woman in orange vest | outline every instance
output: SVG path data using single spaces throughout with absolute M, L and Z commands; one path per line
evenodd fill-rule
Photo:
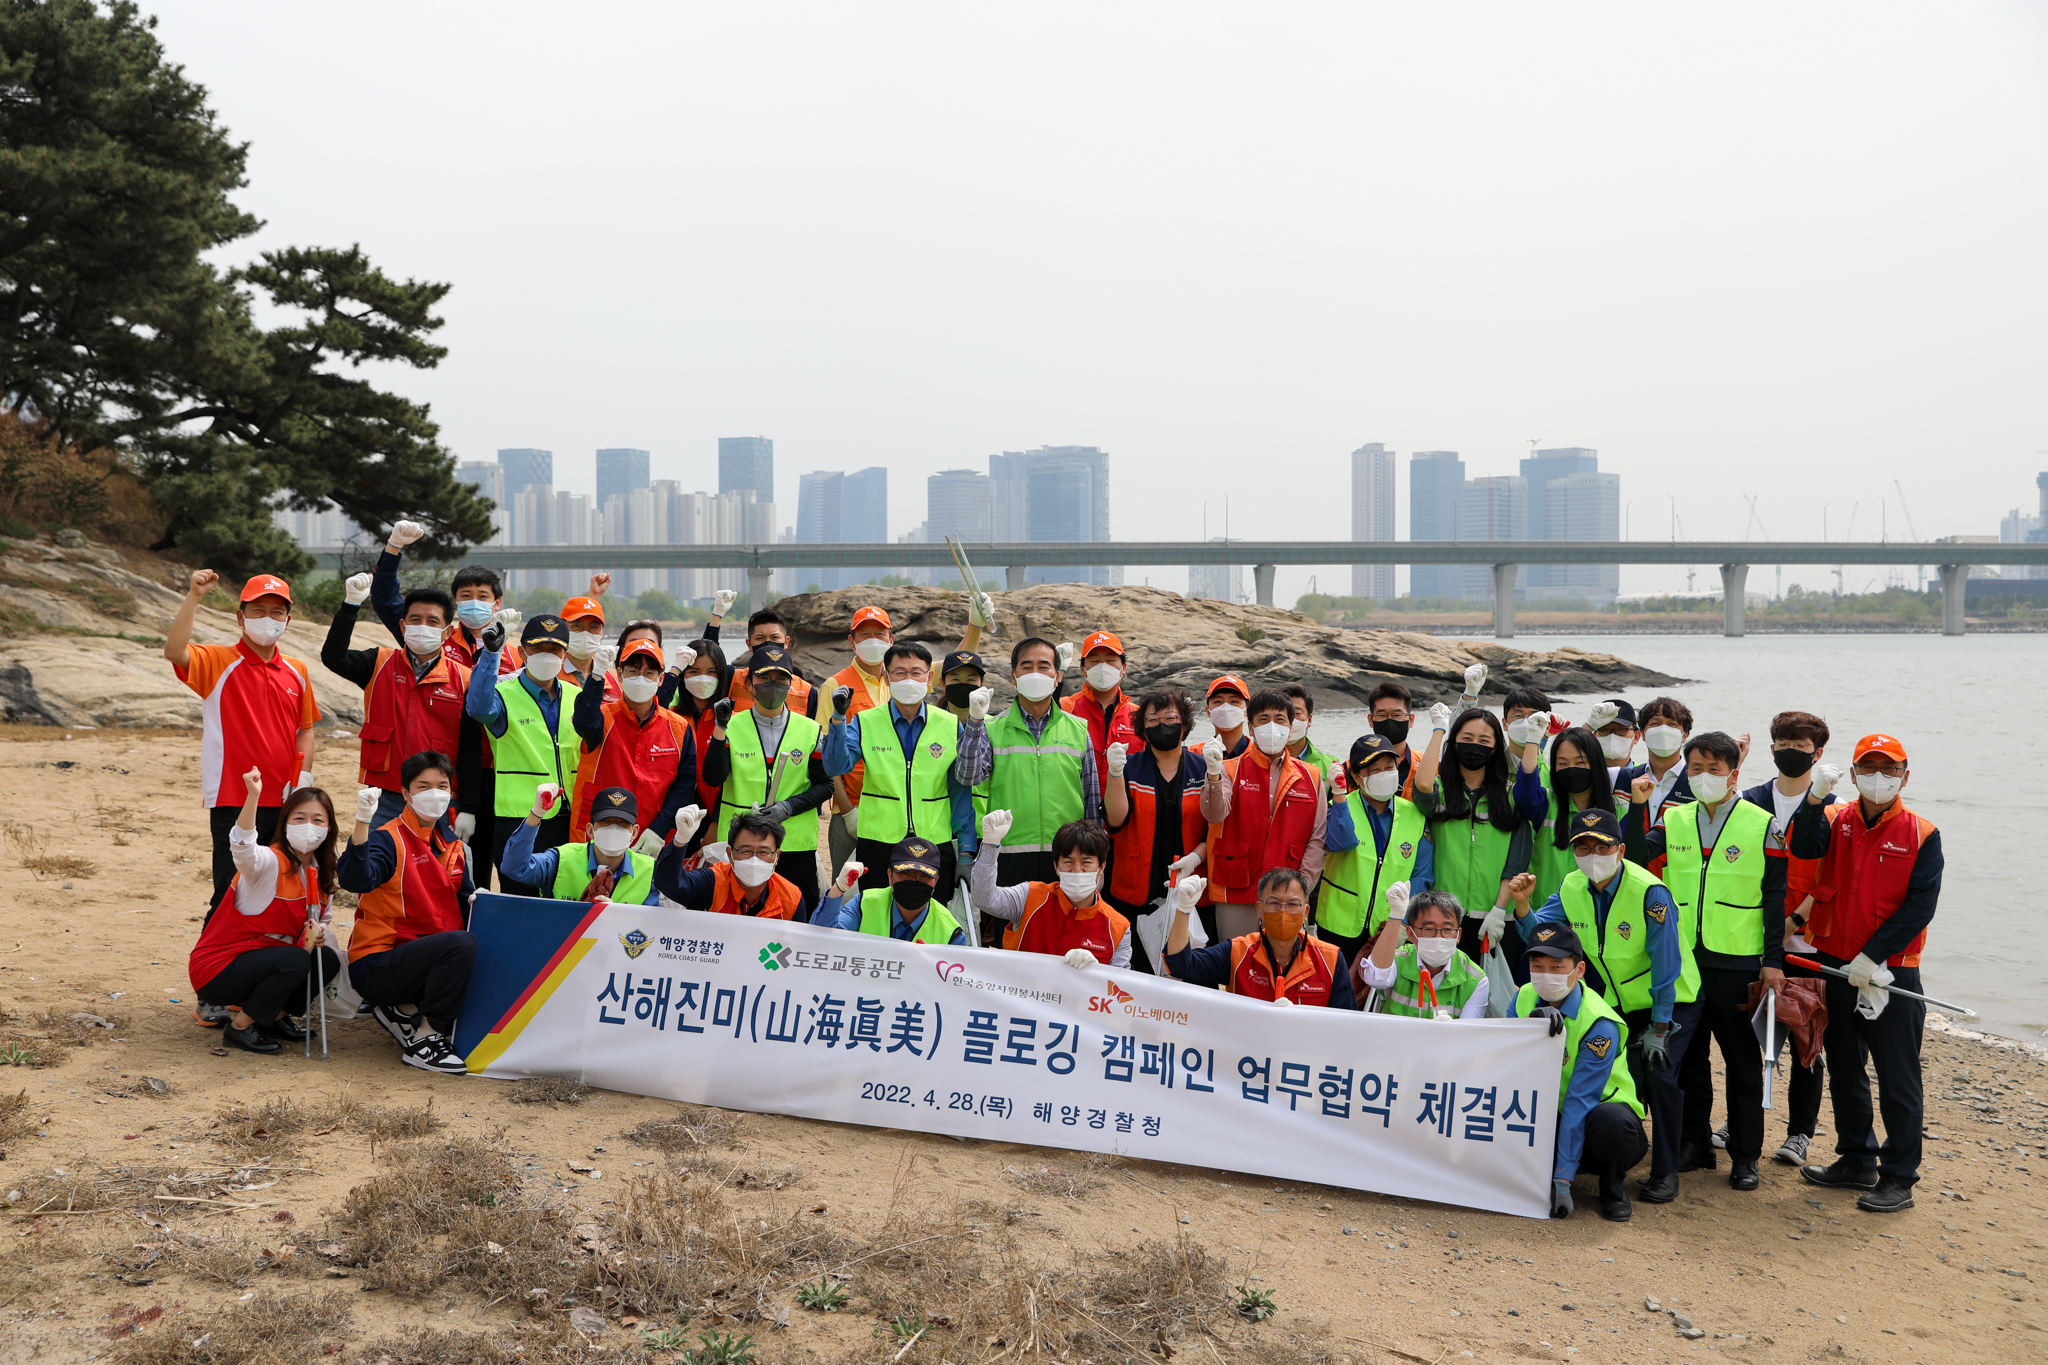
M 616 676 L 611 674 L 613 647 L 600 647 L 593 656 L 593 675 L 617 678 L 623 695 L 608 701 L 596 686 L 579 691 L 571 720 L 582 743 L 571 820 L 571 840 L 582 841 L 588 829 L 592 796 L 598 791 L 617 786 L 633 792 L 639 810 L 649 814 L 634 850 L 649 857 L 657 855 L 675 827 L 676 812 L 698 796 L 698 751 L 692 722 L 656 701 L 665 665 L 657 643 L 643 636 L 625 645 Z
M 1165 945 L 1165 961 L 1171 976 L 1194 985 L 1219 986 L 1230 992 L 1283 1005 L 1312 1005 L 1356 1010 L 1348 964 L 1338 947 L 1305 934 L 1310 884 L 1296 869 L 1281 867 L 1265 872 L 1258 886 L 1258 928 L 1253 932 L 1199 949 L 1190 949 L 1187 916 L 1201 895 L 1203 878 L 1184 875 L 1175 890 L 1174 920 Z
M 448 1042 L 475 957 L 476 939 L 466 930 L 473 887 L 464 845 L 456 838 L 446 815 L 452 798 L 453 760 L 438 752 L 422 752 L 409 757 L 400 769 L 406 804 L 400 814 L 373 827 L 380 789 L 368 787 L 358 792 L 353 837 L 335 867 L 338 884 L 360 897 L 349 947 L 351 984 L 379 1021 L 399 1041 L 405 1064 L 444 1074 L 464 1074 L 467 1067 Z
M 1282 867 L 1298 870 L 1311 888 L 1321 875 L 1327 808 L 1319 772 L 1286 752 L 1292 718 L 1291 699 L 1276 689 L 1262 689 L 1250 698 L 1247 724 L 1252 742 L 1238 758 L 1223 758 L 1221 741 L 1211 740 L 1203 750 L 1213 768 L 1221 768 L 1223 819 L 1210 822 L 1206 855 L 1210 897 L 1216 908 L 1216 940 L 1236 939 L 1256 928 L 1256 889 L 1267 872 Z
M 282 1042 L 301 1042 L 306 1034 L 289 1017 L 295 1004 L 310 1005 L 311 951 L 324 930 L 335 885 L 335 814 L 326 792 L 311 786 L 294 789 L 280 804 L 276 844 L 266 848 L 257 841 L 256 817 L 263 785 L 260 768 L 242 775 L 247 796 L 228 838 L 236 872 L 222 905 L 232 903 L 233 913 L 216 912 L 207 922 L 188 960 L 188 975 L 200 1002 L 229 1009 L 223 1035 L 227 1045 L 260 1054 L 280 1053 Z M 316 949 L 322 956 L 323 980 L 332 980 L 339 970 L 338 956 L 324 944 Z
M 700 638 L 687 647 L 692 657 L 682 673 L 682 688 L 676 693 L 670 709 L 689 722 L 693 738 L 696 795 L 694 801 L 709 814 L 698 834 L 700 844 L 706 829 L 716 830 L 719 799 L 727 773 L 715 772 L 702 760 L 711 753 L 711 733 L 730 719 L 732 672 L 721 646 L 714 639 Z M 722 720 L 717 713 L 722 705 L 725 713 Z
M 981 846 L 973 868 L 973 902 L 978 911 L 1011 922 L 1004 934 L 1003 947 L 1062 956 L 1068 965 L 1083 968 L 1099 965 L 1129 967 L 1133 940 L 1128 918 L 1109 905 L 1100 892 L 1113 845 L 1107 831 L 1093 821 L 1071 821 L 1055 831 L 1051 850 L 1059 881 L 997 886 L 996 880 L 1001 841 L 1012 825 L 1012 812 L 992 809 L 981 820 Z
M 663 852 L 653 873 L 656 890 L 670 901 L 689 909 L 770 919 L 798 919 L 804 896 L 797 886 L 776 871 L 784 835 L 783 823 L 749 811 L 733 818 L 724 850 L 710 849 L 706 854 L 718 860 L 690 869 L 682 850 L 687 834 Z M 702 818 L 691 812 L 685 819 Z
M 1104 811 L 1114 847 L 1107 897 L 1127 918 L 1139 915 L 1161 902 L 1177 878 L 1200 867 L 1206 855 L 1207 821 L 1228 814 L 1221 783 L 1210 784 L 1208 759 L 1184 744 L 1194 724 L 1193 702 L 1184 690 L 1160 687 L 1137 702 L 1137 724 L 1144 743 L 1133 752 L 1120 743 L 1108 746 L 1102 786 Z M 1156 972 L 1157 967 L 1142 950 L 1131 959 L 1134 970 Z

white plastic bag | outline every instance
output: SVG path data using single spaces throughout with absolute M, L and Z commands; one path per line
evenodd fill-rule
M 1170 934 L 1175 913 L 1170 904 L 1173 898 L 1170 894 L 1154 903 L 1150 909 L 1136 917 L 1133 928 L 1153 964 L 1163 972 L 1165 951 L 1164 945 Z M 1208 940 L 1198 908 L 1188 914 L 1189 948 L 1207 947 Z
M 1518 989 L 1500 943 L 1495 943 L 1483 956 L 1482 967 L 1490 985 L 1486 1013 L 1487 1018 L 1509 1018 L 1509 1009 Z

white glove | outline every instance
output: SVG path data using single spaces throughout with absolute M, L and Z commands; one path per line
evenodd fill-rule
M 373 818 L 383 794 L 380 788 L 361 788 L 357 793 L 355 810 L 357 822 L 366 824 Z
M 994 613 L 993 601 L 991 595 L 984 591 L 973 591 L 969 595 L 968 620 L 970 625 L 986 629 L 991 625 Z
M 1452 713 L 1450 707 L 1440 702 L 1432 705 L 1427 713 L 1431 731 L 1448 731 Z
M 345 602 L 350 605 L 360 606 L 368 597 L 372 583 L 372 574 L 366 572 L 353 575 L 345 580 Z
M 286 794 L 291 790 L 301 789 L 317 785 L 314 775 L 310 770 L 302 769 L 295 782 L 291 785 Z
M 1126 744 L 1119 742 L 1107 745 L 1106 756 L 1108 775 L 1114 777 L 1120 777 L 1124 774 L 1127 762 L 1128 748 Z
M 1205 849 L 1198 845 L 1195 849 L 1170 863 L 1167 870 L 1170 879 L 1175 873 L 1184 877 L 1195 868 L 1201 866 L 1205 859 Z
M 1410 888 L 1408 882 L 1401 881 L 1390 884 L 1384 894 L 1389 913 L 1389 920 L 1405 924 L 1407 907 L 1410 899 Z
M 393 527 L 387 542 L 392 548 L 401 549 L 426 535 L 427 528 L 418 522 L 407 520 L 399 520 Z
M 633 850 L 647 857 L 658 857 L 665 846 L 665 841 L 651 829 L 643 831 L 633 845 Z
M 974 721 L 981 721 L 986 718 L 993 696 L 992 689 L 985 686 L 974 689 L 970 694 L 967 711 L 968 719 Z
M 865 873 L 865 866 L 858 861 L 850 859 L 842 867 L 834 883 L 839 892 L 843 896 L 854 888 Z
M 1056 657 L 1059 670 L 1063 674 L 1071 667 L 1075 651 L 1075 645 L 1069 641 L 1060 643 L 1056 648 Z
M 558 784 L 544 783 L 537 786 L 532 814 L 539 818 L 545 819 L 554 809 L 562 794 L 562 789 Z
M 1192 913 L 1206 888 L 1207 882 L 1203 877 L 1191 875 L 1183 875 L 1174 888 L 1175 908 L 1178 913 Z
M 1272 1001 L 1276 1006 L 1285 1007 L 1292 1007 L 1294 1002 L 1285 996 L 1281 996 Z
M 732 589 L 721 589 L 714 592 L 714 615 L 722 619 L 735 601 L 738 595 L 737 591 Z
M 675 652 L 668 666 L 669 671 L 680 672 L 687 670 L 694 662 L 697 656 L 695 651 L 687 644 L 680 644 L 675 647 Z
M 686 844 L 695 834 L 706 816 L 705 808 L 694 804 L 680 809 L 676 815 L 673 839 L 677 844 Z
M 1463 696 L 1474 698 L 1479 696 L 1488 675 L 1488 667 L 1483 663 L 1475 663 L 1465 669 Z
M 496 612 L 493 619 L 498 624 L 504 627 L 508 635 L 516 635 L 523 624 L 524 617 L 520 611 L 510 608 L 503 608 Z
M 590 677 L 601 678 L 612 670 L 618 656 L 618 647 L 614 644 L 602 644 L 593 651 Z
M 1212 738 L 1204 743 L 1201 751 L 1208 766 L 1208 776 L 1212 779 L 1220 777 L 1223 771 L 1223 765 L 1226 759 L 1226 748 L 1219 738 Z
M 1434 1013 L 1434 1018 L 1439 1021 L 1455 1021 L 1459 1016 L 1453 1011 L 1446 1008 L 1438 1007 Z
M 1064 955 L 1064 961 L 1069 967 L 1084 970 L 1101 965 L 1093 953 L 1084 948 L 1073 948 Z
M 981 824 L 982 837 L 985 842 L 999 845 L 1012 827 L 1014 822 L 1014 813 L 1006 809 L 990 810 L 983 818 Z
M 1614 702 L 1602 702 L 1593 707 L 1588 717 L 1587 728 L 1595 732 L 1612 723 L 1619 717 L 1619 707 Z
M 1495 906 L 1482 918 L 1481 935 L 1488 943 L 1497 945 L 1501 942 L 1506 925 L 1507 913 L 1505 907 Z
M 453 820 L 453 828 L 459 841 L 467 843 L 472 840 L 476 827 L 476 816 L 468 811 L 456 814 Z
M 1845 968 L 1848 981 L 1860 991 L 1878 979 L 1879 972 L 1883 974 L 1883 980 L 1878 984 L 1888 984 L 1891 978 L 1889 971 L 1860 952 Z
M 1533 726 L 1534 716 L 1529 716 L 1510 721 L 1504 727 L 1506 737 L 1511 744 L 1526 745 L 1531 742 L 1535 734 Z
M 723 840 L 704 845 L 699 853 L 702 865 L 709 865 L 729 862 L 729 844 Z
M 1835 765 L 1822 763 L 1813 769 L 1813 777 L 1810 789 L 1810 798 L 1821 801 L 1838 786 L 1844 775 L 1843 770 Z
M 846 812 L 840 817 L 847 835 L 851 837 L 858 837 L 858 805 L 852 809 Z

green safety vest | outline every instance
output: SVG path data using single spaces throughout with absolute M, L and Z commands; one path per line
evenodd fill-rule
M 1316 920 L 1320 926 L 1344 937 L 1357 937 L 1363 930 L 1376 933 L 1387 917 L 1383 888 L 1412 877 L 1426 823 L 1419 809 L 1407 799 L 1395 796 L 1390 803 L 1393 819 L 1385 854 L 1378 850 L 1362 793 L 1352 792 L 1345 799 L 1359 843 L 1352 849 L 1327 854 L 1317 899 Z
M 1311 739 L 1304 746 L 1301 752 L 1294 756 L 1304 763 L 1319 770 L 1322 780 L 1322 788 L 1326 794 L 1332 789 L 1332 775 L 1335 761 L 1317 748 Z
M 1762 886 L 1766 867 L 1765 843 L 1773 816 L 1763 808 L 1731 793 L 1735 808 L 1729 812 L 1715 847 L 1703 855 L 1699 832 L 1699 802 L 1690 802 L 1664 811 L 1667 862 L 1664 880 L 1680 908 L 1688 954 L 1696 947 L 1731 956 L 1761 956 L 1765 947 Z
M 809 790 L 809 756 L 818 749 L 821 731 L 817 722 L 793 711 L 785 711 L 786 723 L 778 754 L 795 754 L 774 794 L 765 791 L 774 755 L 764 755 L 754 708 L 736 713 L 726 728 L 731 768 L 720 797 L 717 840 L 727 840 L 732 819 L 756 806 L 773 801 L 788 800 Z M 784 824 L 784 852 L 811 852 L 818 844 L 818 821 L 815 809 L 796 815 L 797 825 Z
M 1583 984 L 1580 989 L 1580 1004 L 1576 1016 L 1565 1015 L 1565 1047 L 1559 1099 L 1561 1109 L 1563 1096 L 1569 1093 L 1576 1064 L 1582 1050 L 1584 1037 L 1593 1024 L 1602 1018 L 1615 1020 L 1619 1035 L 1615 1049 L 1625 1054 L 1629 1032 L 1626 1022 L 1598 992 Z M 1614 1056 L 1611 1060 L 1608 1078 L 1601 1097 L 1602 1102 L 1617 1101 L 1627 1104 L 1641 1119 L 1647 1110 L 1637 1097 L 1634 1080 L 1625 1056 Z M 1541 1002 L 1533 985 L 1523 985 L 1516 994 L 1516 1017 L 1527 1017 Z
M 859 725 L 865 776 L 858 817 L 859 838 L 894 845 L 914 833 L 938 845 L 952 840 L 952 820 L 948 776 L 957 751 L 958 718 L 928 702 L 915 754 L 904 756 L 895 727 L 893 702 L 862 710 L 853 723 Z
M 1589 879 L 1576 869 L 1565 878 L 1558 894 L 1572 928 L 1590 953 L 1603 982 L 1608 1002 L 1625 1013 L 1651 1007 L 1651 961 L 1648 946 L 1646 892 L 1661 881 L 1638 864 L 1622 860 L 1618 882 L 1608 911 L 1604 939 L 1598 930 L 1594 896 Z M 1682 1003 L 1696 1000 L 1699 980 L 1691 949 L 1680 928 L 1682 968 L 1674 999 Z
M 539 785 L 552 782 L 560 786 L 562 795 L 555 809 L 559 812 L 574 800 L 574 787 L 580 759 L 580 740 L 573 727 L 572 712 L 580 688 L 564 680 L 557 680 L 559 706 L 556 732 L 551 738 L 540 706 L 516 673 L 501 679 L 496 686 L 508 716 L 505 735 L 489 737 L 496 775 L 494 811 L 498 817 L 523 817 L 531 812 Z
M 593 874 L 589 871 L 590 845 L 582 842 L 559 846 L 557 874 L 548 894 L 552 899 L 576 901 L 584 900 L 584 891 Z M 640 905 L 645 903 L 652 892 L 655 859 L 629 849 L 619 873 L 615 873 L 614 888 L 609 899 L 620 904 Z
M 991 777 L 973 789 L 976 819 L 993 810 L 1009 810 L 1016 818 L 1001 847 L 1004 854 L 1049 852 L 1059 827 L 1082 818 L 1084 810 L 1082 779 L 1084 759 L 1091 742 L 1086 722 L 1054 705 L 1043 728 L 1042 738 L 1034 740 L 1019 705 L 986 723 L 993 754 Z
M 1393 963 L 1397 974 L 1395 984 L 1379 997 L 1379 1012 L 1406 1017 L 1434 1018 L 1433 1011 L 1424 999 L 1420 988 L 1421 968 L 1415 944 L 1411 941 L 1397 949 Z M 1455 953 L 1434 981 L 1438 1007 L 1458 1012 L 1467 1003 L 1480 983 L 1486 980 L 1485 973 L 1462 952 Z
M 861 919 L 859 932 L 886 938 L 891 937 L 895 912 L 892 892 L 886 887 L 865 891 L 860 898 Z M 928 903 L 926 917 L 911 941 L 942 946 L 950 943 L 961 926 L 945 906 L 935 900 Z
M 1471 816 L 1463 820 L 1431 820 L 1430 827 L 1434 857 L 1433 888 L 1453 895 L 1467 914 L 1483 914 L 1495 905 L 1510 855 L 1514 831 L 1500 831 L 1485 817 L 1486 801 L 1482 795 L 1474 799 Z

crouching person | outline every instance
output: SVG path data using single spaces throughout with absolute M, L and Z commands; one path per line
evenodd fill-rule
M 1391 1015 L 1442 1020 L 1485 1018 L 1490 984 L 1483 970 L 1459 949 L 1463 912 L 1459 901 L 1447 892 L 1423 891 L 1410 897 L 1406 882 L 1397 882 L 1387 888 L 1384 896 L 1390 928 L 1376 936 L 1370 957 L 1356 960 L 1351 971 L 1354 994 L 1362 988 L 1379 992 L 1371 1009 Z
M 888 885 L 861 892 L 857 884 L 867 869 L 857 861 L 848 861 L 836 878 L 831 892 L 811 920 L 816 925 L 917 943 L 962 945 L 966 942 L 964 929 L 944 905 L 933 900 L 941 869 L 940 851 L 931 841 L 914 835 L 896 844 L 890 853 L 887 870 Z
M 1057 829 L 1050 848 L 1058 882 L 1033 881 L 1011 886 L 996 885 L 1003 840 L 1012 827 L 1012 811 L 994 809 L 982 818 L 980 849 L 973 868 L 973 893 L 975 908 L 1011 923 L 1004 935 L 1003 947 L 1062 956 L 1071 967 L 1086 968 L 1098 965 L 1126 968 L 1131 964 L 1132 938 L 1130 921 L 1106 901 L 1101 893 L 1113 842 L 1105 827 L 1091 820 L 1070 821 Z
M 426 750 L 405 760 L 399 774 L 406 804 L 397 815 L 372 828 L 380 789 L 367 787 L 358 793 L 353 835 L 335 870 L 339 886 L 360 896 L 350 948 L 350 983 L 400 1045 L 404 1063 L 433 1072 L 462 1075 L 467 1069 L 448 1041 L 474 962 L 476 943 L 467 927 L 473 884 L 464 846 L 456 837 L 446 815 L 453 795 L 454 761 L 445 754 Z
M 636 795 L 625 787 L 608 787 L 595 793 L 588 814 L 588 843 L 570 843 L 535 853 L 535 838 L 560 792 L 552 783 L 538 787 L 534 805 L 507 843 L 501 864 L 510 878 L 539 888 L 543 897 L 573 901 L 607 900 L 627 904 L 656 904 L 660 898 L 654 887 L 655 857 L 637 850 L 638 812 Z
M 1600 994 L 1584 984 L 1586 957 L 1577 934 L 1567 925 L 1544 924 L 1533 930 L 1525 955 L 1531 980 L 1518 991 L 1509 1016 L 1548 1018 L 1551 1036 L 1565 1035 L 1552 1189 L 1552 1217 L 1563 1218 L 1573 1213 L 1571 1182 L 1580 1171 L 1592 1171 L 1599 1179 L 1600 1216 L 1611 1221 L 1627 1221 L 1633 1213 L 1624 1177 L 1649 1149 L 1642 1122 L 1646 1110 L 1637 1097 L 1630 1067 L 1615 1064 L 1624 1057 L 1627 1026 Z
M 1307 1005 L 1357 1009 L 1347 964 L 1339 948 L 1305 934 L 1309 887 L 1301 872 L 1282 866 L 1264 873 L 1256 888 L 1259 928 L 1250 934 L 1198 949 L 1190 949 L 1187 917 L 1201 897 L 1205 882 L 1200 877 L 1183 875 L 1174 889 L 1174 918 L 1165 947 L 1165 961 L 1171 976 L 1194 985 L 1219 986 L 1231 992 L 1288 1006 Z
M 784 822 L 759 812 L 744 812 L 730 820 L 727 843 L 706 845 L 701 866 L 685 871 L 686 849 L 707 812 L 694 804 L 677 812 L 675 835 L 659 857 L 654 870 L 654 887 L 661 895 L 683 908 L 772 919 L 799 919 L 804 893 L 778 871 L 785 833 Z

